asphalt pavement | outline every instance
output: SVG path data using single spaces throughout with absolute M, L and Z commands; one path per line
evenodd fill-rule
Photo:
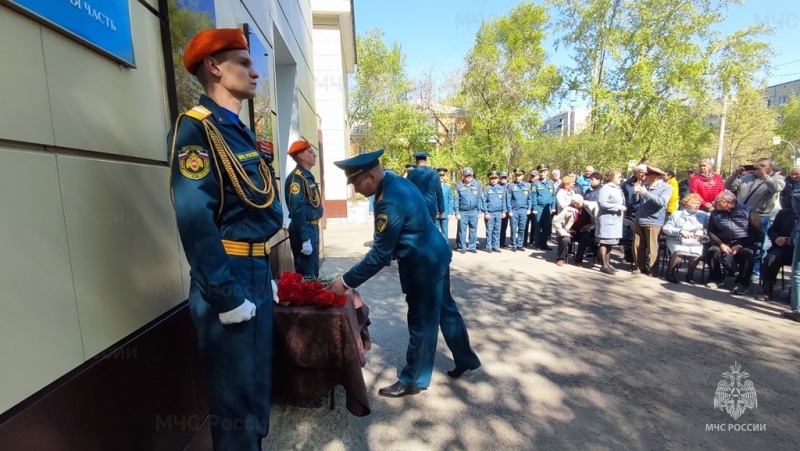
M 547 251 L 454 254 L 451 266 L 452 292 L 468 326 L 471 341 L 484 366 L 454 381 L 444 373 L 455 365 L 441 335 L 430 389 L 417 395 L 394 399 L 378 396 L 377 389 L 394 383 L 404 362 L 408 335 L 405 319 L 406 311 L 395 262 L 358 289 L 371 311 L 372 346 L 363 370 L 373 413 L 360 419 L 346 412 L 342 387 L 336 390 L 336 410 L 329 410 L 326 402 L 318 408 L 272 406 L 270 434 L 263 449 L 354 450 L 709 449 L 800 449 L 797 400 L 800 383 L 800 324 L 778 317 L 786 305 L 730 294 L 727 290 L 668 283 L 661 279 L 621 272 L 614 276 L 604 275 L 588 260 L 583 267 L 555 265 L 555 250 Z M 373 229 L 367 213 L 359 211 L 352 215 L 360 220 L 329 221 L 324 234 L 325 259 L 320 272 L 326 277 L 340 276 L 368 252 Z M 757 397 L 757 407 L 745 409 L 737 418 L 713 406 L 718 387 L 737 361 L 739 382 L 752 381 Z M 450 243 L 452 248 L 455 222 L 451 221 Z M 485 235 L 481 224 L 479 248 Z

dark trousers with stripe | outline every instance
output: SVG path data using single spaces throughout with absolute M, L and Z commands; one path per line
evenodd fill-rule
M 406 294 L 408 308 L 407 319 L 409 331 L 409 342 L 406 356 L 407 364 L 401 371 L 399 381 L 405 385 L 424 388 L 429 387 L 434 364 L 439 328 L 448 347 L 452 352 L 456 367 L 463 368 L 477 368 L 481 362 L 471 347 L 466 326 L 450 291 L 450 274 L 448 269 L 445 276 L 434 282 L 422 283 L 414 285 L 414 291 Z
M 293 232 L 291 226 L 289 230 L 290 245 L 294 261 L 294 267 L 296 272 L 305 276 L 314 277 L 319 277 L 319 228 L 318 224 L 314 224 L 306 223 L 305 229 L 310 239 L 312 247 L 312 253 L 309 255 L 302 254 L 302 244 L 301 237 L 297 234 Z
M 272 373 L 272 348 L 273 308 L 270 267 L 268 256 L 262 257 L 231 257 L 231 272 L 240 283 L 247 299 L 256 305 L 256 316 L 245 322 L 223 326 L 219 319 L 219 315 L 204 298 L 205 291 L 194 279 L 190 286 L 189 307 L 196 328 L 200 353 L 203 361 L 210 401 L 209 421 L 214 450 L 231 450 L 256 451 L 259 438 L 266 437 L 269 427 Z

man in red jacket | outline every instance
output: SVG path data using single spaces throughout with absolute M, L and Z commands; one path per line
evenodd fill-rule
M 713 172 L 713 168 L 711 160 L 707 159 L 703 159 L 698 162 L 699 173 L 695 174 L 690 180 L 689 187 L 691 193 L 697 193 L 702 199 L 701 210 L 709 212 L 714 210 L 714 201 L 717 195 L 725 189 L 724 181 L 719 174 Z

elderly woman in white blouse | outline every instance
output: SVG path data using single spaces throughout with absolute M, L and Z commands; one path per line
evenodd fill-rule
M 705 228 L 708 218 L 707 213 L 699 211 L 702 201 L 701 195 L 694 193 L 690 193 L 681 200 L 683 209 L 676 211 L 669 216 L 662 230 L 666 237 L 666 244 L 671 255 L 665 279 L 672 283 L 679 283 L 675 274 L 677 266 L 683 258 L 689 258 L 688 270 L 684 280 L 688 283 L 695 284 L 693 275 L 703 253 L 703 243 L 707 240 Z

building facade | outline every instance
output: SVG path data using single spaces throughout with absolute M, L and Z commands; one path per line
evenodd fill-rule
M 348 190 L 345 174 L 333 165 L 333 161 L 349 158 L 350 134 L 347 124 L 348 108 L 348 75 L 353 73 L 356 60 L 353 7 L 352 0 L 312 0 L 313 14 L 314 67 L 316 107 L 321 119 L 320 128 L 320 147 L 324 147 L 324 158 L 321 165 L 325 204 L 326 217 L 331 218 L 347 217 L 347 205 Z
M 282 180 L 295 165 L 287 156 L 288 144 L 303 137 L 319 150 L 319 124 L 334 123 L 317 109 L 316 97 L 313 11 L 311 0 L 107 0 L 92 7 L 88 2 L 54 1 L 42 15 L 29 0 L 0 0 L 0 39 L 15 44 L 1 46 L 0 95 L 6 107 L 0 114 L 0 205 L 4 211 L 0 225 L 0 287 L 0 367 L 0 449 L 118 450 L 153 449 L 201 449 L 210 438 L 206 422 L 208 408 L 191 319 L 185 302 L 189 289 L 189 269 L 181 248 L 170 199 L 166 135 L 174 120 L 197 100 L 198 88 L 180 65 L 183 46 L 199 29 L 241 26 L 246 31 L 259 80 L 258 96 L 243 109 L 240 118 L 256 132 L 261 150 L 274 152 L 276 173 Z M 273 271 L 291 267 L 285 229 L 271 240 Z M 324 139 L 347 144 L 347 137 L 326 129 Z M 355 59 L 354 50 L 337 64 L 343 72 Z M 340 34 L 353 34 L 353 22 L 340 22 Z M 346 4 L 352 17 L 352 1 L 328 2 Z M 102 36 L 112 30 L 113 43 Z
M 544 121 L 540 128 L 540 133 L 549 135 L 560 136 L 570 136 L 581 132 L 587 127 L 590 111 L 589 109 L 581 108 L 574 108 L 567 111 L 550 117 Z
M 800 95 L 800 79 L 788 82 L 769 86 L 762 91 L 762 94 L 765 100 L 767 107 L 774 108 L 778 108 L 782 105 L 788 102 L 790 97 Z

